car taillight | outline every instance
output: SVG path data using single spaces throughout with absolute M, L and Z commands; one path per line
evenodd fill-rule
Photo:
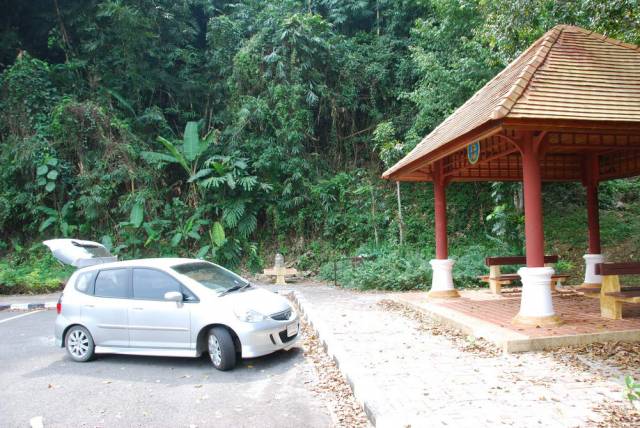
M 57 314 L 60 314 L 62 309 L 62 296 L 60 296 L 57 302 L 56 307 Z

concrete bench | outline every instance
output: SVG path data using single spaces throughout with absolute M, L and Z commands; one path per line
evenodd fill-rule
M 596 265 L 596 274 L 602 275 L 602 285 L 600 291 L 600 299 L 601 317 L 611 319 L 622 319 L 622 303 L 640 304 L 640 287 L 629 287 L 622 289 L 620 282 L 620 276 L 627 275 L 640 275 L 640 263 L 636 262 L 630 263 L 601 263 Z
M 502 256 L 500 257 L 487 257 L 484 262 L 489 268 L 489 274 L 480 276 L 479 279 L 484 282 L 488 282 L 491 292 L 495 294 L 501 294 L 501 289 L 503 285 L 510 285 L 513 281 L 520 280 L 520 275 L 515 273 L 501 274 L 501 266 L 516 265 L 522 265 L 526 264 L 526 257 L 522 256 Z M 551 279 L 551 290 L 555 291 L 557 286 L 560 285 L 569 278 L 569 275 L 563 274 L 554 274 Z M 544 258 L 545 265 L 557 263 L 558 259 L 558 255 L 551 255 Z

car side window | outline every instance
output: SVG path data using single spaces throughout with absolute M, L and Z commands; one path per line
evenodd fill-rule
M 128 269 L 110 269 L 108 270 L 104 270 L 99 272 L 95 282 L 95 296 L 101 297 L 122 298 L 129 298 L 129 276 L 130 274 Z
M 86 272 L 79 274 L 76 280 L 75 285 L 76 290 L 85 294 L 93 294 L 93 280 L 95 276 L 95 272 Z
M 180 283 L 169 275 L 160 271 L 152 269 L 144 269 L 140 268 L 133 271 L 133 296 L 135 299 L 154 300 L 164 300 L 165 293 L 173 291 L 183 293 L 182 287 Z

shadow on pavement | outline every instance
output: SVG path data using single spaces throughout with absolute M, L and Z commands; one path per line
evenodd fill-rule
M 64 350 L 60 349 L 60 358 L 45 367 L 41 367 L 23 375 L 28 378 L 49 377 L 53 374 L 60 375 L 84 376 L 101 380 L 168 384 L 172 386 L 190 385 L 213 382 L 217 383 L 236 382 L 251 382 L 287 372 L 304 359 L 302 348 L 295 347 L 288 351 L 279 351 L 259 358 L 245 359 L 240 360 L 234 370 L 226 372 L 217 371 L 213 366 L 207 353 L 198 358 L 157 357 L 110 354 L 100 354 L 92 361 L 85 363 L 76 363 L 69 358 Z

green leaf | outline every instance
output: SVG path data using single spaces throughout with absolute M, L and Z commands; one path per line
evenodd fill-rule
M 197 180 L 210 174 L 213 170 L 206 168 L 200 170 L 190 177 L 188 180 L 189 183 L 193 182 Z
M 187 160 L 191 162 L 195 160 L 198 156 L 200 152 L 200 142 L 198 132 L 198 125 L 196 121 L 191 121 L 186 124 L 183 139 L 183 149 L 184 155 Z
M 39 232 L 43 232 L 46 229 L 51 225 L 56 222 L 57 218 L 53 217 L 50 217 L 48 218 L 42 222 L 38 229 Z
M 105 87 L 106 92 L 107 92 L 117 100 L 120 104 L 123 107 L 131 113 L 135 118 L 136 114 L 133 108 L 130 103 L 127 102 L 119 93 L 114 90 Z
M 38 206 L 38 210 L 50 216 L 51 217 L 56 217 L 58 216 L 58 212 L 54 209 L 44 206 Z
M 37 185 L 42 186 L 46 185 L 47 181 L 45 177 L 39 177 L 37 180 Z
M 201 238 L 200 234 L 199 234 L 195 231 L 192 230 L 187 233 L 188 236 L 195 240 L 199 241 Z
M 211 239 L 214 244 L 219 247 L 224 243 L 225 239 L 225 232 L 223 227 L 221 223 L 219 222 L 215 222 L 212 227 L 211 232 Z
M 130 221 L 133 225 L 135 228 L 139 228 L 141 225 L 144 219 L 144 207 L 142 203 L 138 202 L 132 208 L 130 215 Z
M 56 180 L 58 176 L 58 171 L 56 170 L 52 170 L 47 174 L 47 178 L 51 180 Z
M 53 167 L 57 166 L 58 162 L 58 159 L 54 158 L 51 158 L 47 160 L 46 164 Z
M 101 239 L 101 244 L 109 251 L 111 251 L 113 247 L 113 243 L 112 238 L 108 235 L 104 235 Z
M 36 172 L 38 176 L 42 176 L 46 174 L 48 171 L 48 166 L 46 165 L 42 165 L 38 167 Z
M 163 153 L 152 152 L 148 151 L 145 151 L 140 154 L 142 158 L 150 164 L 154 164 L 163 165 L 167 163 L 179 163 L 178 159 L 170 155 Z
M 45 189 L 48 192 L 52 192 L 55 188 L 55 182 L 50 181 L 46 184 Z
M 164 138 L 159 136 L 156 140 L 161 143 L 167 150 L 175 160 L 175 162 L 179 163 L 188 174 L 191 172 L 187 161 L 183 155 L 177 149 L 173 143 L 168 140 Z
M 208 245 L 206 245 L 199 250 L 196 256 L 196 258 L 201 259 L 203 259 L 208 252 L 209 252 L 210 246 Z
M 171 240 L 170 245 L 173 247 L 177 246 L 181 241 L 183 236 L 181 232 L 179 232 L 175 234 Z

